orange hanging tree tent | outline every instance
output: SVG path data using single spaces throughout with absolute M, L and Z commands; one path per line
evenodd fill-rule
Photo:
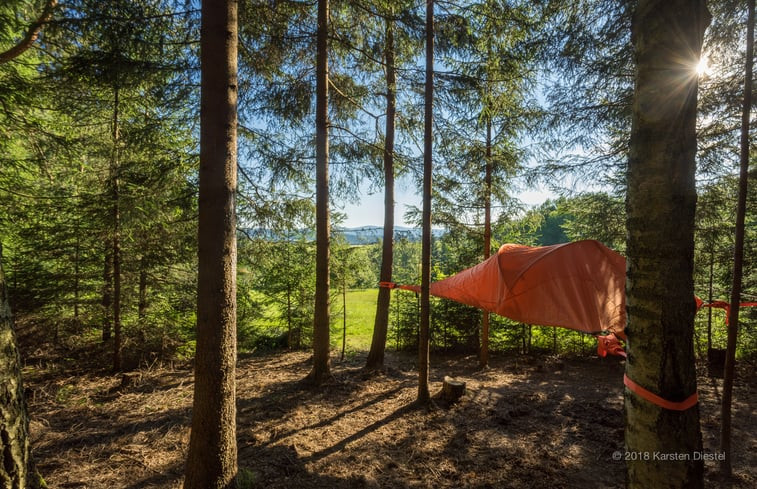
M 431 284 L 429 292 L 433 295 L 483 309 L 523 323 L 568 328 L 595 335 L 598 342 L 598 354 L 603 357 L 609 354 L 626 356 L 618 338 L 625 339 L 624 330 L 626 324 L 625 303 L 625 276 L 626 262 L 624 257 L 594 239 L 540 247 L 511 244 L 502 245 L 497 253 L 485 261 L 448 278 Z M 672 402 L 650 392 L 624 375 L 624 384 L 639 396 L 665 409 L 685 410 L 699 402 L 696 392 L 682 402 Z M 719 307 L 728 310 L 729 304 L 718 300 L 707 304 L 695 297 L 698 310 L 704 307 Z M 381 286 L 421 292 L 419 286 L 381 282 Z M 739 307 L 757 306 L 757 302 L 742 302 Z
M 626 322 L 625 309 L 625 258 L 596 240 L 584 240 L 570 243 L 539 247 L 511 244 L 503 244 L 497 253 L 482 263 L 430 285 L 430 294 L 483 309 L 523 323 L 568 328 L 592 334 L 610 332 L 622 337 Z M 382 286 L 394 287 L 419 292 L 421 287 L 383 283 Z
M 477 265 L 430 285 L 432 295 L 483 309 L 526 324 L 569 328 L 596 336 L 598 341 L 598 354 L 603 357 L 608 354 L 626 356 L 618 339 L 625 339 L 625 278 L 626 261 L 624 257 L 594 239 L 568 243 L 537 247 L 514 244 L 503 244 L 496 254 Z M 724 308 L 728 314 L 729 304 L 722 301 L 707 303 L 695 296 L 697 311 L 704 307 Z M 381 286 L 420 292 L 420 286 L 380 283 Z M 757 302 L 741 302 L 740 307 L 756 307 Z

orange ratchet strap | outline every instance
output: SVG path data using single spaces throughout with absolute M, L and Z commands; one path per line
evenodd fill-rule
M 626 387 L 640 397 L 664 409 L 679 411 L 684 411 L 692 407 L 698 403 L 698 393 L 696 392 L 683 401 L 679 402 L 675 402 L 669 401 L 645 389 L 633 381 L 624 374 L 624 383 Z
M 397 284 L 393 282 L 388 282 L 382 281 L 378 283 L 380 287 L 391 289 L 397 289 L 406 290 L 418 293 L 420 293 L 420 286 L 414 285 L 405 285 Z

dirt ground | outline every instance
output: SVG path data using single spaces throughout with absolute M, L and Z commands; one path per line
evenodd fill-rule
M 619 359 L 494 356 L 489 370 L 477 371 L 475 357 L 432 357 L 432 394 L 439 391 L 445 374 L 467 383 L 467 393 L 458 403 L 429 411 L 410 408 L 418 387 L 413 355 L 389 354 L 387 373 L 368 376 L 360 371 L 364 359 L 359 356 L 333 366 L 334 380 L 318 391 L 301 384 L 309 369 L 309 354 L 298 351 L 242 356 L 237 367 L 239 472 L 251 487 L 272 488 L 615 488 L 624 486 L 624 461 L 613 461 L 614 452 L 623 450 L 622 389 L 623 366 Z M 42 353 L 26 355 L 25 383 L 32 420 L 32 443 L 40 471 L 52 488 L 180 488 L 188 443 L 193 378 L 190 366 L 146 367 L 129 375 L 126 386 L 122 376 L 86 373 L 74 357 L 61 364 L 46 363 Z M 736 384 L 734 420 L 735 488 L 757 488 L 757 386 L 743 374 Z M 700 380 L 701 417 L 705 452 L 717 452 L 721 382 L 703 376 Z M 718 462 L 707 462 L 706 473 L 712 487 Z

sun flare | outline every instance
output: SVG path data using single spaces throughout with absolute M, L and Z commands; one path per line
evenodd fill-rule
M 706 75 L 710 73 L 710 69 L 708 65 L 708 61 L 707 57 L 703 55 L 698 62 L 696 66 L 696 71 L 697 75 L 701 76 Z

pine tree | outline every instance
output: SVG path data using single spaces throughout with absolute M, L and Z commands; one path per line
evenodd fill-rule
M 29 418 L 27 413 L 21 371 L 21 364 L 11 312 L 8 300 L 7 288 L 2 263 L 2 247 L 0 244 L 0 371 L 3 377 L 0 407 L 0 448 L 3 454 L 3 463 L 0 469 L 0 487 L 7 489 L 25 488 L 32 489 L 46 487 L 44 481 L 36 471 L 29 440 Z
M 422 231 L 420 321 L 418 356 L 418 370 L 419 382 L 417 402 L 423 406 L 431 402 L 428 383 L 429 375 L 429 356 L 430 302 L 431 256 L 432 179 L 433 161 L 433 119 L 434 57 L 434 0 L 428 0 L 426 4 L 426 49 L 425 54 L 426 70 L 424 106 L 424 155 L 423 178 Z
M 329 0 L 318 0 L 317 52 L 316 57 L 316 217 L 316 281 L 313 338 L 313 368 L 308 377 L 316 385 L 322 384 L 330 375 L 330 239 L 331 227 L 330 220 L 329 185 L 328 92 L 329 75 L 328 70 L 328 36 Z
M 383 166 L 384 172 L 384 216 L 380 278 L 380 282 L 391 282 L 392 278 L 394 230 L 394 193 L 395 171 L 394 160 L 395 132 L 396 100 L 396 75 L 394 33 L 394 19 L 386 18 L 386 24 L 384 46 L 384 53 L 386 88 L 386 113 Z M 373 334 L 370 348 L 366 362 L 366 370 L 377 370 L 383 368 L 389 320 L 389 309 L 391 296 L 389 287 L 380 287 L 378 294 Z
M 693 341 L 694 307 L 693 292 L 693 247 L 694 241 L 696 122 L 697 81 L 695 67 L 701 52 L 702 38 L 710 17 L 704 2 L 654 2 L 640 1 L 634 16 L 634 31 L 636 70 L 632 135 L 628 167 L 627 214 L 627 266 L 628 360 L 626 364 L 626 377 L 641 387 L 673 402 L 683 402 L 696 392 L 697 387 Z M 703 464 L 692 455 L 702 449 L 698 404 L 679 410 L 663 408 L 639 396 L 638 390 L 625 392 L 625 439 L 627 452 L 648 455 L 627 461 L 627 485 L 632 488 L 665 487 L 703 487 Z M 653 457 L 657 453 L 687 453 L 689 460 L 671 462 Z
M 728 330 L 721 416 L 721 449 L 726 458 L 721 461 L 721 474 L 725 479 L 730 478 L 732 471 L 731 427 L 731 410 L 737 337 L 739 329 L 739 313 L 743 280 L 744 258 L 745 224 L 748 186 L 748 174 L 750 159 L 750 129 L 752 102 L 752 87 L 755 15 L 755 0 L 748 0 L 747 40 L 741 132 L 740 145 L 740 168 L 735 230 L 735 238 L 733 258 L 733 277 L 731 286 L 730 307 L 728 314 Z
M 192 424 L 184 485 L 185 489 L 223 489 L 235 487 L 237 472 L 235 364 L 236 360 L 236 261 L 237 257 L 235 199 L 237 175 L 237 1 L 212 2 L 205 0 L 202 7 L 201 62 L 201 123 L 199 192 L 197 335 L 197 344 Z

